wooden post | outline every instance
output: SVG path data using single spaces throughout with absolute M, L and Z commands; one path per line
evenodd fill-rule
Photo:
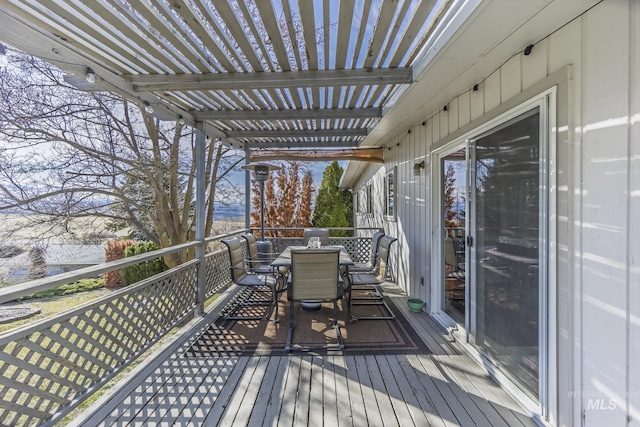
M 196 289 L 196 315 L 200 313 L 204 312 L 204 307 L 206 291 L 206 274 L 205 251 L 205 226 L 206 220 L 205 216 L 206 178 L 205 174 L 206 170 L 205 160 L 206 154 L 206 136 L 204 132 L 204 123 L 199 120 L 196 124 L 196 209 L 195 213 L 196 221 L 196 228 L 195 239 L 200 243 L 196 248 L 196 258 L 199 260 L 197 272 Z

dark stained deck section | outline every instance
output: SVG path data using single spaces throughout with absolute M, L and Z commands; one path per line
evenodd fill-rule
M 434 354 L 345 356 L 341 355 L 322 356 L 299 354 L 283 356 L 238 356 L 198 358 L 181 356 L 198 332 L 216 318 L 218 310 L 214 309 L 210 313 L 192 321 L 162 351 L 132 372 L 110 396 L 105 396 L 76 421 L 75 425 L 128 426 L 306 426 L 537 426 L 537 422 L 492 380 L 480 366 L 448 339 L 446 332 L 425 313 L 406 315 Z M 406 298 L 400 294 L 392 298 Z

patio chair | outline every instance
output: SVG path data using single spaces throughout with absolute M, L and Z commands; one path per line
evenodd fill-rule
M 298 350 L 307 350 L 315 348 L 332 349 L 344 349 L 344 343 L 338 323 L 338 307 L 337 303 L 340 294 L 339 289 L 340 278 L 339 273 L 339 250 L 329 249 L 304 249 L 291 251 L 291 282 L 288 287 L 289 313 L 289 329 L 285 347 L 285 351 Z M 311 346 L 293 346 L 294 322 L 294 315 L 295 311 L 294 302 L 303 300 L 310 301 L 332 301 L 334 306 L 333 315 L 333 326 L 337 339 L 337 344 L 333 345 Z
M 247 265 L 240 241 L 237 237 L 228 239 L 223 239 L 222 242 L 227 248 L 230 262 L 230 274 L 232 282 L 236 285 L 250 289 L 250 292 L 246 296 L 242 296 L 237 306 L 229 315 L 225 316 L 227 319 L 242 320 L 265 320 L 271 316 L 274 305 L 276 309 L 274 324 L 278 319 L 278 306 L 277 301 L 278 297 L 280 276 L 270 271 L 266 272 L 258 272 Z M 252 315 L 232 315 L 239 310 L 249 308 L 254 306 L 269 306 L 268 313 L 262 316 Z
M 255 237 L 252 233 L 245 233 L 240 236 L 245 240 L 247 251 L 247 261 L 250 268 L 257 272 L 270 272 L 271 271 L 270 263 L 277 258 L 278 254 L 276 253 L 259 253 L 257 245 L 257 241 Z
M 271 267 L 270 263 L 276 259 L 278 255 L 277 253 L 259 253 L 258 250 L 255 236 L 251 233 L 245 233 L 240 236 L 245 240 L 247 247 L 247 258 L 246 262 L 249 268 L 254 272 L 260 274 L 279 273 L 277 288 L 277 292 L 280 293 L 286 289 L 288 270 L 287 268 L 283 267 L 278 268 L 277 270 Z M 267 260 L 269 264 L 265 263 Z
M 377 257 L 377 249 L 380 238 L 386 234 L 382 231 L 378 231 L 373 234 L 371 241 L 371 251 L 370 256 L 368 261 L 364 263 L 354 263 L 354 265 L 349 267 L 349 272 L 371 272 L 375 268 Z
M 304 238 L 304 245 L 307 245 L 311 237 L 319 237 L 322 246 L 329 246 L 329 230 L 322 228 L 309 228 L 304 230 L 303 236 Z
M 460 261 L 457 254 L 457 250 L 456 246 L 459 246 L 459 241 L 454 240 L 457 239 L 447 234 L 444 240 L 444 247 L 445 263 L 448 268 L 446 272 L 446 277 L 455 278 L 461 281 L 465 282 L 465 264 L 458 261 Z
M 386 279 L 388 272 L 390 245 L 398 239 L 385 235 L 380 238 L 377 249 L 377 258 L 375 268 L 370 272 L 362 273 L 349 271 L 345 276 L 346 280 L 347 292 L 348 314 L 350 323 L 356 320 L 395 320 L 395 315 L 384 299 L 380 286 Z M 352 306 L 361 305 L 373 305 L 381 305 L 386 312 L 386 315 L 376 316 L 357 316 L 352 313 Z M 366 290 L 371 295 L 363 296 L 354 296 L 354 292 L 361 292 Z

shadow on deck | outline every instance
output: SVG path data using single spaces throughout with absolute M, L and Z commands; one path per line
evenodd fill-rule
M 253 356 L 185 357 L 184 353 L 194 341 L 218 316 L 223 307 L 231 299 L 234 289 L 227 291 L 207 313 L 191 321 L 166 345 L 122 380 L 111 394 L 103 397 L 74 421 L 73 425 L 141 425 L 210 426 L 224 425 L 245 426 L 331 425 L 422 426 L 428 425 L 537 426 L 533 418 L 490 378 L 482 368 L 449 339 L 446 332 L 425 313 L 410 313 L 403 301 L 406 297 L 390 284 L 387 289 L 390 298 L 401 300 L 397 305 L 431 350 L 431 354 L 312 355 L 303 353 L 273 356 Z

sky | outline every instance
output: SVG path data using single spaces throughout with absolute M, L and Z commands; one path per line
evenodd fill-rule
M 329 166 L 331 162 L 325 161 L 319 162 L 304 162 L 309 167 L 311 167 L 311 171 L 312 175 L 314 188 L 318 188 L 322 181 L 324 170 Z M 236 185 L 240 186 L 244 186 L 244 171 L 240 170 L 233 175 L 230 179 Z M 346 167 L 347 161 L 340 161 L 339 164 L 344 170 Z M 279 162 L 266 162 L 265 163 L 276 164 Z

